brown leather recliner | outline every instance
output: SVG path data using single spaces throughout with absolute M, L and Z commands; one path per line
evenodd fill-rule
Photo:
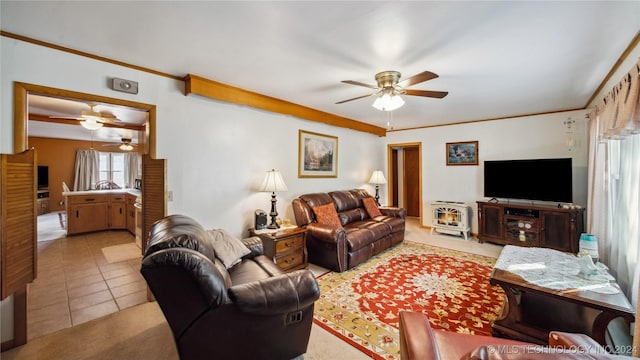
M 441 330 L 432 330 L 428 318 L 424 313 L 400 311 L 399 316 L 400 340 L 401 360 L 461 360 L 465 359 L 480 360 L 502 360 L 521 359 L 532 360 L 539 359 L 543 360 L 602 359 L 622 359 L 627 357 L 608 354 L 605 348 L 587 335 L 552 331 L 549 335 L 549 346 L 544 346 L 507 339 L 478 335 L 465 334 Z
M 306 239 L 309 261 L 337 272 L 341 272 L 354 267 L 386 249 L 403 241 L 405 232 L 406 209 L 394 207 L 383 207 L 379 209 L 382 215 L 371 218 L 368 214 L 363 204 L 363 199 L 372 197 L 364 189 L 354 189 L 352 190 L 336 191 L 325 193 L 304 194 L 293 200 L 292 205 L 297 225 L 307 229 L 307 235 Z M 343 227 L 335 228 L 318 223 L 312 208 L 332 203 Z
M 194 219 L 181 215 L 172 215 L 155 222 L 150 229 L 149 246 L 143 259 L 141 271 L 169 324 L 181 359 L 291 359 L 306 352 L 311 329 L 314 305 L 320 294 L 318 284 L 310 271 L 306 270 L 285 273 L 268 258 L 262 254 L 262 244 L 259 238 L 251 238 L 242 240 L 252 252 L 228 271 L 218 258 L 206 231 Z

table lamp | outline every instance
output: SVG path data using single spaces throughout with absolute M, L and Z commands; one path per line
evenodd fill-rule
M 270 210 L 271 223 L 266 227 L 270 229 L 275 229 L 280 228 L 276 221 L 278 214 L 276 207 L 276 191 L 289 191 L 280 173 L 273 169 L 267 172 L 263 182 L 260 188 L 260 191 L 267 192 L 272 192 L 271 199 L 271 212 Z
M 382 184 L 386 184 L 386 180 L 382 171 L 380 170 L 375 170 L 372 174 L 371 179 L 370 177 L 369 182 L 370 184 L 374 184 L 376 185 L 375 190 L 376 188 L 375 200 L 377 205 L 380 206 L 379 199 L 379 185 Z

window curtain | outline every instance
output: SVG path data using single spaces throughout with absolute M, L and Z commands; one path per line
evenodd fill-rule
M 88 150 L 82 149 L 78 149 L 76 153 L 75 168 L 74 190 L 77 191 L 89 190 L 93 189 L 94 184 L 99 181 L 99 155 L 98 151 L 92 149 Z
M 124 173 L 125 179 L 125 186 L 123 187 L 129 188 L 133 188 L 135 183 L 135 179 L 140 177 L 138 176 L 139 162 L 139 154 L 130 152 L 125 154 L 125 175 Z
M 601 261 L 608 266 L 626 295 L 638 311 L 638 296 L 640 281 L 640 121 L 640 60 L 631 70 L 589 114 L 589 142 L 588 207 L 587 230 L 597 237 Z M 636 320 L 634 339 L 634 356 L 640 355 L 637 350 L 640 345 L 640 325 Z

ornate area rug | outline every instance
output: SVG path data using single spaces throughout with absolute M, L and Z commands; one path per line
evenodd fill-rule
M 314 322 L 375 359 L 399 359 L 399 347 L 398 316 L 400 310 L 427 313 L 433 328 L 464 333 L 490 335 L 492 323 L 500 313 L 504 299 L 502 289 L 489 285 L 489 278 L 495 259 L 483 256 L 419 244 L 405 241 L 401 244 L 380 254 L 351 270 L 341 273 L 330 272 L 318 277 L 322 297 L 315 303 Z

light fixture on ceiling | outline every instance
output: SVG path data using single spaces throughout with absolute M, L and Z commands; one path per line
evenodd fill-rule
M 103 123 L 97 121 L 95 118 L 91 117 L 86 117 L 85 120 L 81 121 L 80 124 L 85 128 L 89 130 L 96 130 L 100 129 L 103 125 Z
M 392 111 L 397 109 L 404 105 L 404 101 L 398 94 L 394 94 L 393 90 L 391 91 L 385 91 L 378 97 L 376 99 L 372 105 L 375 108 L 382 111 Z
M 124 151 L 129 151 L 133 150 L 133 146 L 131 144 L 127 143 L 124 143 L 120 145 L 119 148 L 120 149 Z

